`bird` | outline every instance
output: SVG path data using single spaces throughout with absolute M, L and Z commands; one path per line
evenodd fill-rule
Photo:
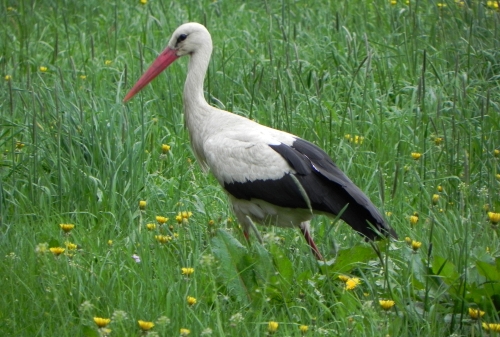
M 315 214 L 339 217 L 367 240 L 389 237 L 397 238 L 397 234 L 384 219 L 379 210 L 370 200 L 338 167 L 324 150 L 310 142 L 292 134 L 262 125 L 245 117 L 211 106 L 204 98 L 204 81 L 213 49 L 211 36 L 206 27 L 199 23 L 191 22 L 180 25 L 173 33 L 166 47 L 153 62 L 122 100 L 127 102 L 164 70 L 180 57 L 189 56 L 188 69 L 183 92 L 185 123 L 189 133 L 192 151 L 202 170 L 211 172 L 227 194 L 235 215 L 248 241 L 251 229 L 260 241 L 261 237 L 254 223 L 290 228 L 299 227 L 316 260 L 325 260 L 311 236 L 310 222 Z

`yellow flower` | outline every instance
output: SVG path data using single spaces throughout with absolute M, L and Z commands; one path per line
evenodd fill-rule
M 268 324 L 268 332 L 273 333 L 277 331 L 279 326 L 279 323 L 274 321 L 270 321 Z
M 345 283 L 346 282 L 350 279 L 350 277 L 346 275 L 339 275 L 338 277 L 341 281 Z
M 397 1 L 395 0 L 391 0 L 390 3 L 392 5 L 396 5 L 397 3 Z
M 40 72 L 46 72 L 47 71 L 47 67 L 43 66 L 40 66 L 39 68 Z
M 4 79 L 6 80 L 4 81 L 11 81 L 12 80 L 12 76 L 10 75 L 5 75 Z
M 183 336 L 188 336 L 190 334 L 190 330 L 185 328 L 181 328 L 180 331 L 180 335 Z M 141 0 L 143 1 L 145 0 Z
M 156 224 L 152 223 L 148 223 L 146 226 L 147 229 L 151 231 L 155 229 L 156 228 Z
M 73 250 L 77 249 L 77 245 L 73 243 L 69 242 L 65 242 L 66 248 L 69 250 Z
M 85 75 L 80 75 L 80 77 L 79 75 L 80 79 L 84 80 L 88 77 Z
M 483 329 L 487 331 L 500 332 L 500 324 L 496 323 L 484 323 L 483 321 L 482 325 Z
M 299 327 L 299 331 L 304 334 L 305 333 L 308 331 L 308 326 L 306 325 L 300 325 Z
M 468 310 L 469 316 L 473 319 L 478 319 L 484 316 L 485 312 L 478 309 L 468 308 Z
M 63 253 L 64 253 L 65 249 L 66 248 L 58 247 L 52 247 L 48 249 L 56 256 L 58 256 Z
M 439 200 L 440 196 L 438 194 L 434 194 L 432 197 L 432 202 L 433 204 L 437 204 Z
M 409 237 L 405 237 L 405 239 L 404 239 L 407 244 L 410 245 L 411 245 L 412 239 Z
M 500 174 L 496 174 L 496 177 L 499 181 L 500 179 Z
M 487 1 L 487 7 L 491 9 L 498 9 L 499 7 L 499 6 L 496 0 L 494 1 Z
M 113 243 L 113 241 L 112 240 L 108 240 L 108 244 L 110 247 Z
M 416 225 L 419 219 L 419 217 L 414 215 L 410 216 L 410 222 L 412 226 Z
M 414 160 L 417 160 L 421 158 L 422 154 L 417 152 L 413 152 L 412 151 L 411 156 Z
M 190 307 L 191 306 L 197 303 L 197 302 L 196 298 L 189 296 L 187 298 L 187 303 Z
M 105 62 L 104 62 L 106 66 L 108 66 L 112 64 L 112 61 L 110 60 L 105 60 Z
M 439 192 L 443 192 L 443 187 L 440 185 L 437 186 L 437 191 Z
M 494 157 L 500 157 L 500 150 L 499 149 L 496 149 L 493 151 Z
M 393 215 L 393 213 L 389 211 L 388 211 L 385 213 L 387 217 L 389 217 Z
M 146 207 L 147 202 L 143 200 L 140 200 L 139 203 L 139 208 L 140 210 L 144 210 Z
M 140 0 L 140 2 L 142 5 L 146 5 L 147 4 L 147 0 Z
M 154 323 L 149 321 L 138 320 L 138 324 L 141 330 L 146 331 L 148 331 L 154 327 Z
M 215 223 L 215 221 L 213 220 L 209 220 L 208 223 L 209 226 L 213 226 Z
M 175 218 L 175 219 L 179 224 L 183 222 L 183 217 L 181 215 L 177 215 Z
M 442 8 L 447 7 L 447 4 L 443 3 L 437 3 L 437 7 L 441 9 Z
M 392 300 L 379 300 L 379 303 L 383 310 L 387 311 L 391 309 L 395 304 L 396 303 Z
M 156 220 L 159 224 L 163 224 L 167 222 L 168 220 L 168 218 L 161 216 L 156 216 Z
M 103 328 L 107 326 L 111 321 L 112 320 L 108 318 L 94 317 L 93 319 L 95 323 L 99 328 Z
M 189 276 L 193 274 L 195 270 L 193 269 L 195 268 L 184 267 L 180 269 L 182 270 L 181 271 L 182 275 Z
M 73 224 L 60 224 L 60 228 L 66 233 L 69 233 L 73 228 L 74 230 L 75 225 Z
M 491 223 L 494 224 L 498 224 L 496 223 L 500 222 L 500 213 L 488 212 L 488 217 Z
M 165 154 L 169 152 L 171 148 L 172 147 L 166 144 L 162 144 L 161 149 L 162 149 L 162 153 Z
M 434 140 L 435 145 L 439 146 L 437 145 L 439 145 L 443 142 L 443 138 L 441 137 L 435 137 Z
M 361 282 L 359 278 L 355 277 L 351 278 L 348 278 L 350 279 L 346 281 L 345 288 L 347 290 L 352 290 L 356 288 L 360 283 Z
M 421 242 L 412 240 L 411 244 L 412 250 L 416 252 L 420 248 L 422 244 Z
M 168 242 L 172 240 L 172 237 L 167 235 L 155 235 L 155 238 L 158 242 L 163 244 Z

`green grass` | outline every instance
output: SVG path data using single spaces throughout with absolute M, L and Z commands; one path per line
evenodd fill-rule
M 0 335 L 5 336 L 99 336 L 93 317 L 111 318 L 110 336 L 141 336 L 137 320 L 153 321 L 156 325 L 148 335 L 177 336 L 181 328 L 191 329 L 191 336 L 199 336 L 210 327 L 214 336 L 266 336 L 269 321 L 280 323 L 275 336 L 301 336 L 298 325 L 309 325 L 308 336 L 488 336 L 492 332 L 481 329 L 481 322 L 500 323 L 500 245 L 498 229 L 488 221 L 485 205 L 493 212 L 500 212 L 500 156 L 493 151 L 500 150 L 500 13 L 485 1 L 454 2 L 414 1 L 393 5 L 386 0 L 366 1 L 197 2 L 131 1 L 1 1 L 0 9 L 0 131 Z M 298 231 L 261 227 L 266 243 L 246 242 L 226 200 L 215 179 L 202 173 L 190 150 L 182 113 L 182 90 L 187 60 L 179 60 L 126 106 L 120 100 L 166 43 L 174 29 L 186 20 L 204 23 L 211 32 L 215 48 L 205 85 L 208 102 L 310 140 L 325 149 L 337 163 L 385 213 L 400 237 L 400 241 L 378 243 L 380 255 L 345 224 L 318 217 L 312 225 L 320 250 L 335 263 L 318 265 Z M 64 246 L 66 241 L 78 244 L 78 249 L 57 257 L 42 248 Z M 357 277 L 362 281 L 354 290 L 346 290 L 338 275 Z M 148 231 L 146 223 L 155 223 L 157 214 L 170 218 L 165 226 Z M 181 211 L 193 212 L 186 225 L 178 225 L 174 217 Z M 154 235 L 171 234 L 170 224 L 177 237 L 162 246 Z M 469 307 L 486 311 L 480 322 L 469 319 Z M 380 309 L 379 299 L 393 299 L 397 305 L 387 312 Z M 414 253 L 403 238 L 423 242 L 419 250 Z M 76 224 L 68 236 L 61 231 L 59 223 Z M 182 267 L 194 267 L 195 273 L 188 277 L 181 274 Z M 417 211 L 419 222 L 411 227 L 409 217 Z M 197 298 L 195 306 L 187 306 L 187 295 Z M 148 201 L 145 211 L 139 211 L 139 200 Z M 170 144 L 170 152 L 162 154 L 161 144 Z M 422 153 L 421 159 L 412 160 L 411 152 Z M 362 143 L 351 140 L 355 135 L 364 137 Z M 433 194 L 439 194 L 438 204 L 431 203 Z M 131 256 L 141 256 L 138 264 Z

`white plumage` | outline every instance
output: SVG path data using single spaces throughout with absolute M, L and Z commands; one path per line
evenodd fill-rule
M 284 227 L 300 227 L 314 254 L 319 259 L 323 258 L 309 233 L 309 222 L 315 212 L 334 216 L 340 213 L 341 218 L 361 234 L 371 239 L 381 235 L 396 235 L 392 228 L 387 225 L 380 213 L 367 197 L 337 167 L 324 151 L 312 144 L 288 133 L 263 126 L 248 119 L 210 106 L 204 99 L 203 84 L 212 51 L 211 36 L 205 27 L 197 23 L 186 23 L 176 29 L 166 48 L 126 96 L 124 102 L 130 99 L 161 72 L 179 57 L 188 54 L 190 58 L 183 96 L 186 124 L 189 131 L 193 151 L 202 168 L 211 171 L 226 191 L 238 221 L 242 224 L 246 238 L 251 227 L 259 237 L 253 222 Z

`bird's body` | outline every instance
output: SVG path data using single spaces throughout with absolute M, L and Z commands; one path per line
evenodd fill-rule
M 313 144 L 291 134 L 261 125 L 246 118 L 209 106 L 204 97 L 203 84 L 212 50 L 211 36 L 204 26 L 196 23 L 188 23 L 177 28 L 165 50 L 151 66 L 123 100 L 127 101 L 169 65 L 179 57 L 189 55 L 190 59 L 183 97 L 186 125 L 189 131 L 193 151 L 202 168 L 211 171 L 228 195 L 236 216 L 241 224 L 247 237 L 250 228 L 254 228 L 253 222 L 284 227 L 300 227 L 317 259 L 323 259 L 309 232 L 309 222 L 314 214 L 340 215 L 343 220 L 360 233 L 370 239 L 387 234 L 397 237 L 392 228 L 388 226 L 378 210 L 364 194 L 333 162 L 325 152 Z

